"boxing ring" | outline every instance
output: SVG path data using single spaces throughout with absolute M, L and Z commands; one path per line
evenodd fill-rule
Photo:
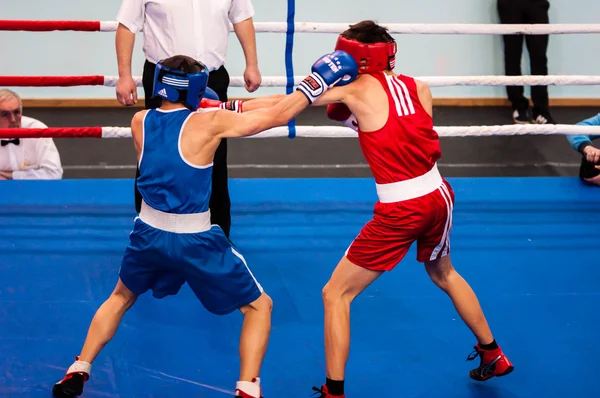
M 412 249 L 399 267 L 373 284 L 353 303 L 351 352 L 347 375 L 348 397 L 442 397 L 446 398 L 591 397 L 600 394 L 600 347 L 598 343 L 600 295 L 598 257 L 598 226 L 600 222 L 600 190 L 585 186 L 575 177 L 528 178 L 448 178 L 456 193 L 452 250 L 453 262 L 477 293 L 497 339 L 515 365 L 512 375 L 480 384 L 468 379 L 468 370 L 477 365 L 465 361 L 475 341 L 457 315 L 449 299 L 430 282 Z M 0 188 L 0 397 L 46 397 L 80 349 L 92 316 L 113 288 L 134 215 L 131 180 L 66 180 L 58 181 L 5 181 Z M 324 381 L 322 288 L 345 249 L 371 215 L 376 196 L 372 179 L 233 179 L 230 183 L 232 206 L 232 239 L 244 254 L 256 277 L 274 299 L 272 336 L 262 374 L 266 397 L 308 397 L 311 387 Z M 178 296 L 156 300 L 145 294 L 125 316 L 116 337 L 97 358 L 84 397 L 173 397 L 178 396 L 223 397 L 232 394 L 231 387 L 239 375 L 237 353 L 241 316 L 216 317 L 206 312 L 186 285 Z M 565 125 L 442 127 L 436 129 L 443 136 L 599 133 L 597 128 Z M 538 84 L 599 84 L 598 76 L 496 77 L 432 77 L 429 84 Z M 0 136 L 128 138 L 130 129 L 117 126 L 0 130 Z M 115 30 L 111 22 L 78 22 L 0 21 L 0 30 Z M 112 77 L 0 77 L 0 86 L 116 84 Z M 286 137 L 354 137 L 354 131 L 342 127 L 300 126 L 279 128 L 260 133 L 257 138 Z M 510 26 L 453 26 L 397 25 L 393 32 L 473 34 L 472 28 L 491 34 L 509 33 Z M 600 33 L 600 26 L 549 26 L 515 26 L 512 30 L 528 33 Z M 338 33 L 345 24 L 298 24 L 307 31 Z M 286 24 L 257 24 L 257 31 L 286 31 Z M 289 78 L 262 78 L 265 85 L 287 86 Z M 240 78 L 232 78 L 232 85 L 244 84 Z M 388 394 L 393 385 L 397 395 Z

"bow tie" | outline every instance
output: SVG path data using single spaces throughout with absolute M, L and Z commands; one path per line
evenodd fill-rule
M 20 139 L 18 138 L 10 140 L 0 140 L 0 145 L 3 147 L 7 145 L 13 143 L 11 144 L 19 145 L 20 143 Z

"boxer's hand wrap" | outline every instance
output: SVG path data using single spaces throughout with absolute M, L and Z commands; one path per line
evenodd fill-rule
M 223 109 L 239 113 L 243 113 L 242 107 L 243 101 L 239 100 L 235 100 L 233 101 L 229 101 L 221 103 L 219 107 Z
M 358 66 L 355 60 L 347 53 L 343 51 L 334 51 L 333 53 L 324 55 L 315 62 L 312 67 L 312 73 L 303 80 L 299 85 L 297 90 L 303 93 L 311 104 L 331 87 L 337 84 L 344 85 L 349 83 L 355 79 L 358 74 Z
M 339 103 L 331 103 L 327 107 L 326 113 L 329 119 L 341 122 L 346 126 L 351 128 L 356 131 L 358 131 L 358 122 L 356 118 L 345 104 Z
M 209 99 L 203 98 L 200 103 L 200 108 L 217 108 L 232 111 L 238 113 L 242 113 L 242 107 L 243 101 L 238 100 L 223 102 L 216 100 Z

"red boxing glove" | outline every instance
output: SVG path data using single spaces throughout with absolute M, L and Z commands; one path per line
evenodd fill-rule
M 239 113 L 242 113 L 242 105 L 243 101 L 239 100 L 223 102 L 206 98 L 202 98 L 200 104 L 199 108 L 216 108 L 228 110 Z
M 358 131 L 358 122 L 356 118 L 345 104 L 339 103 L 332 103 L 327 106 L 326 113 L 329 119 L 341 122 L 348 127 L 352 128 L 353 130 Z
M 202 98 L 200 102 L 200 104 L 199 108 L 220 108 L 222 103 L 221 101 L 217 100 L 210 99 L 206 98 Z

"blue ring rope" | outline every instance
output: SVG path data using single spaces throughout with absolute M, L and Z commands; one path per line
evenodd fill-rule
M 294 86 L 293 52 L 295 26 L 295 0 L 288 0 L 287 26 L 286 37 L 285 62 L 286 66 L 286 75 L 287 79 L 286 88 L 286 94 L 293 94 Z M 288 138 L 293 139 L 296 135 L 296 128 L 295 119 L 292 119 L 288 124 Z

